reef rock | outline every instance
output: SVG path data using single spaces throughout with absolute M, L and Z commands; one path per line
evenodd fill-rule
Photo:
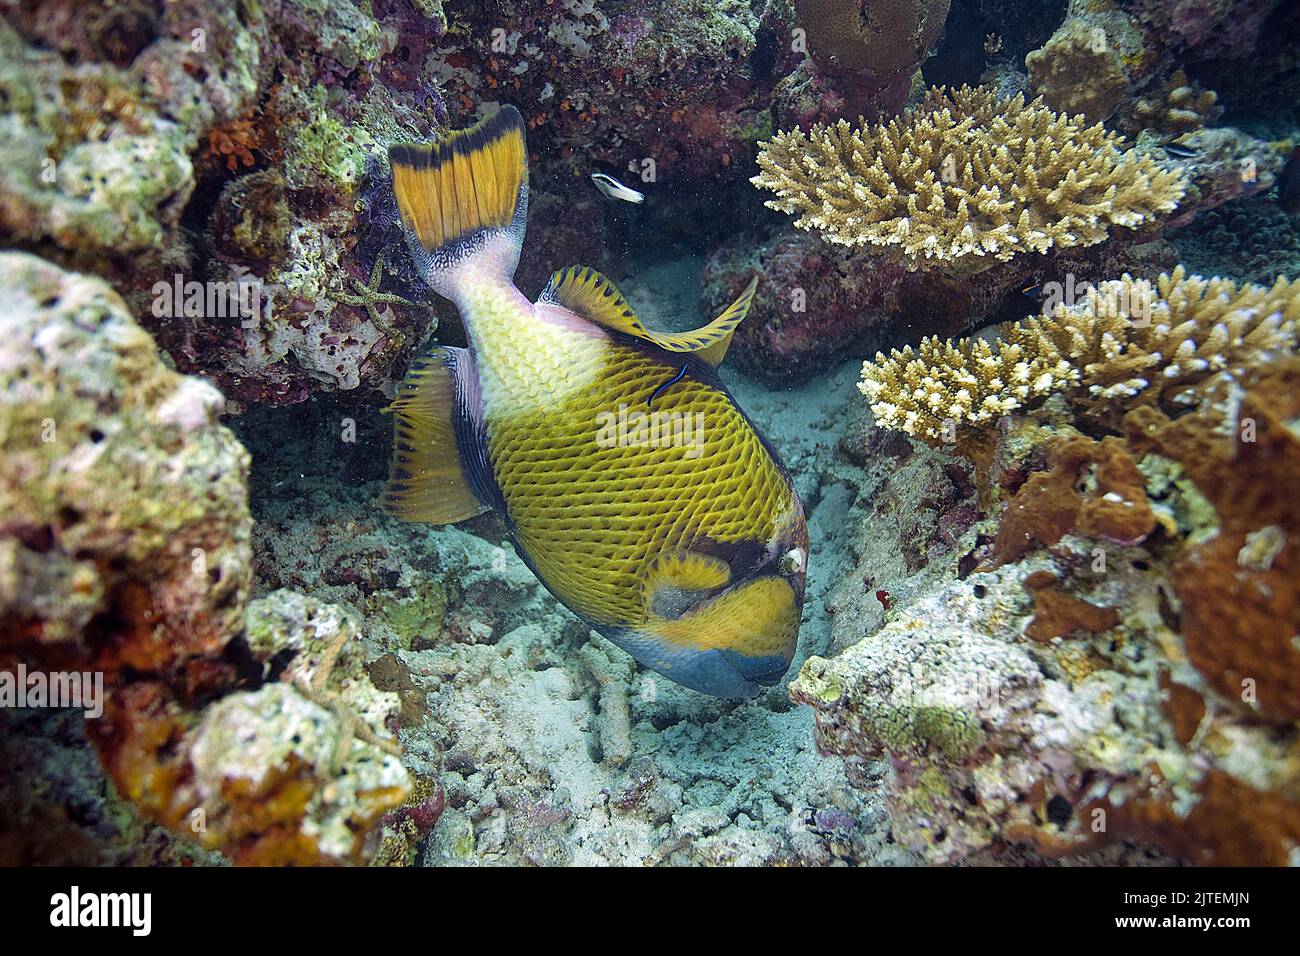
M 217 653 L 231 634 L 239 630 L 251 580 L 250 521 L 245 483 L 249 457 L 233 436 L 216 422 L 224 401 L 213 386 L 168 370 L 150 337 L 128 316 L 122 302 L 102 280 L 73 275 L 26 253 L 0 253 L 0 285 L 5 291 L 4 334 L 0 339 L 0 409 L 4 450 L 0 503 L 4 515 L 0 540 L 0 592 L 7 649 L 93 660 L 102 669 L 132 668 L 146 673 Z
M 995 489 L 1010 498 L 1000 516 L 979 521 L 962 487 L 942 493 L 966 469 L 938 450 L 903 451 L 934 469 L 910 494 L 942 505 L 930 549 L 883 586 L 893 593 L 882 612 L 857 597 L 852 578 L 836 591 L 839 657 L 810 659 L 790 687 L 792 698 L 815 709 L 820 747 L 850 757 L 888 758 L 887 803 L 897 838 L 932 862 L 952 863 L 984 849 L 1020 843 L 1054 858 L 1122 841 L 1135 841 L 1204 864 L 1295 865 L 1300 841 L 1300 653 L 1287 639 L 1300 625 L 1294 561 L 1300 518 L 1290 494 L 1300 441 L 1295 429 L 1297 360 L 1274 350 L 1266 362 L 1233 367 L 1202 379 L 1170 405 L 1186 411 L 1172 420 L 1159 407 L 1137 404 L 1100 444 L 1073 432 L 1071 410 L 1057 398 L 992 432 Z M 885 487 L 913 488 L 918 465 L 895 468 Z M 878 510 L 905 494 L 886 490 Z
M 5 132 L 0 141 L 0 232 L 35 249 L 48 244 L 65 262 L 94 267 L 127 283 L 127 270 L 144 262 L 159 268 L 182 257 L 178 224 L 195 187 L 193 148 L 199 137 L 248 110 L 258 87 L 266 24 L 261 14 L 241 19 L 235 3 L 85 4 L 50 0 L 8 8 L 0 22 L 0 84 Z
M 241 862 L 338 862 L 363 859 L 369 826 L 407 797 L 407 773 L 382 745 L 383 721 L 397 702 L 358 692 L 365 676 L 334 665 L 353 632 L 341 625 L 330 631 L 324 612 L 301 613 L 291 601 L 280 614 L 328 645 L 320 675 L 242 669 L 226 648 L 245 628 L 245 608 L 251 585 L 251 528 L 246 486 L 249 455 L 218 419 L 224 400 L 210 384 L 169 370 L 150 337 L 131 319 L 119 297 L 102 280 L 73 275 L 25 253 L 2 253 L 0 277 L 7 307 L 0 321 L 0 435 L 4 449 L 0 476 L 0 661 L 8 671 L 93 673 L 102 677 L 102 698 L 73 702 L 87 711 L 87 730 L 114 785 L 149 817 Z M 284 662 L 313 648 L 306 638 L 277 637 L 262 613 L 252 618 L 253 660 Z

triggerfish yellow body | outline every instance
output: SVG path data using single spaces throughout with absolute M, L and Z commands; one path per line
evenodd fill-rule
M 413 258 L 429 286 L 456 305 L 466 326 L 469 348 L 438 348 L 411 368 L 391 408 L 396 416 L 394 461 L 383 504 L 391 513 L 412 521 L 452 524 L 493 508 L 503 516 L 519 554 L 550 592 L 580 617 L 647 667 L 689 688 L 724 697 L 749 697 L 782 679 L 795 652 L 806 580 L 807 534 L 802 507 L 783 466 L 716 376 L 715 369 L 751 302 L 756 281 L 714 321 L 693 333 L 669 334 L 647 330 L 611 282 L 588 268 L 556 271 L 537 303 L 529 302 L 512 284 L 524 236 L 528 195 L 524 124 L 518 111 L 508 105 L 489 119 L 427 145 L 397 145 L 389 150 L 396 198 Z

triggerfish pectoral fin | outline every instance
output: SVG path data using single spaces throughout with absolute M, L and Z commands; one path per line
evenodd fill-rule
M 663 618 L 678 618 L 730 582 L 731 574 L 729 566 L 718 558 L 686 551 L 662 554 L 652 561 L 646 575 L 643 590 L 644 603 L 650 614 Z
M 721 697 L 747 698 L 780 681 L 794 656 L 800 620 L 800 603 L 792 585 L 779 575 L 763 575 L 716 594 L 729 578 L 698 555 L 692 561 L 680 562 L 649 591 L 648 618 L 643 626 L 610 636 L 644 664 L 685 686 Z
M 465 408 L 473 382 L 465 368 L 471 361 L 465 349 L 439 348 L 412 365 L 388 409 L 396 415 L 392 464 L 381 504 L 388 513 L 408 521 L 447 525 L 481 514 L 486 508 L 475 494 L 464 471 L 456 432 L 468 433 L 470 424 Z

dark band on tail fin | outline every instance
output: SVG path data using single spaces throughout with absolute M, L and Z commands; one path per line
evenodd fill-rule
M 526 201 L 527 165 L 523 118 L 515 107 L 507 105 L 490 117 L 465 130 L 448 133 L 432 144 L 400 144 L 389 147 L 395 196 L 404 225 L 426 251 L 432 252 L 452 245 L 485 230 L 508 230 Z

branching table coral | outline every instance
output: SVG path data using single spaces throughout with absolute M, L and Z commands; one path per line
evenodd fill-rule
M 1022 253 L 1101 243 L 1113 228 L 1137 228 L 1173 210 L 1187 187 L 1179 175 L 1124 147 L 1121 137 L 1079 117 L 1056 114 L 1037 100 L 1027 104 L 1022 95 L 1002 99 L 990 88 L 934 89 L 920 106 L 885 125 L 853 127 L 846 122 L 780 133 L 763 145 L 758 160 L 762 172 L 750 181 L 778 195 L 766 205 L 797 216 L 796 226 L 819 231 L 828 241 L 849 246 L 868 246 L 897 257 L 911 269 L 943 268 L 958 274 L 973 274 Z

